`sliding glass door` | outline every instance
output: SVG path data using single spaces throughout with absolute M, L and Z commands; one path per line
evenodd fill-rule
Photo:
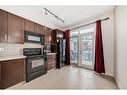
M 93 67 L 94 53 L 94 32 L 89 32 L 91 33 L 86 33 L 80 34 L 80 59 L 79 66 L 86 67 L 92 69 Z
M 70 44 L 70 54 L 71 52 L 70 57 L 70 61 L 72 65 L 77 65 L 78 61 L 78 31 L 71 33 Z
M 71 58 L 71 63 L 74 63 L 78 65 L 79 66 L 91 69 L 93 69 L 94 61 L 95 45 L 94 46 L 95 42 L 95 39 L 94 41 L 95 37 L 95 27 L 93 24 L 92 26 L 88 26 L 78 30 L 79 31 L 73 32 L 71 32 L 71 36 L 70 40 L 72 41 L 70 41 L 71 47 L 71 56 L 72 60 Z

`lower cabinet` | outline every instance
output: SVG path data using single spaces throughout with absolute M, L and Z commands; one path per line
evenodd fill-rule
M 5 61 L 0 62 L 0 88 L 3 89 L 7 88 L 21 82 L 25 81 L 25 75 L 26 77 L 25 70 L 25 59 L 17 59 L 13 60 Z
M 47 55 L 48 68 L 48 70 L 55 68 L 56 68 L 56 55 L 54 54 L 50 55 Z

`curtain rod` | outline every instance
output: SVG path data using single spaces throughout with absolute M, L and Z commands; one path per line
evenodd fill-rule
M 46 12 L 50 13 L 52 15 L 56 18 L 64 23 L 66 22 L 64 21 L 56 15 L 50 11 L 46 8 L 44 8 Z
M 79 28 L 90 25 L 96 23 L 96 22 L 97 21 L 93 22 L 80 26 L 70 29 L 68 30 L 73 30 Z M 110 19 L 109 18 L 108 16 L 107 18 L 100 20 L 103 21 Z

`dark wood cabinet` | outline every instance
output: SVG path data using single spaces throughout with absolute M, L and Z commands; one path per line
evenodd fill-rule
M 56 30 L 52 30 L 51 35 L 51 39 L 52 37 L 51 42 L 51 52 L 57 53 L 57 37 L 60 37 L 61 35 L 61 38 L 65 38 L 64 35 L 64 31 L 58 30 L 60 29 L 54 29 Z
M 7 42 L 20 43 L 24 43 L 24 19 L 20 17 L 7 12 L 2 10 L 0 10 L 0 42 Z
M 4 11 L 0 9 L 0 42 L 7 42 L 7 12 Z
M 57 33 L 54 29 L 51 33 L 51 39 L 52 37 L 51 42 L 52 45 L 56 45 L 57 43 Z
M 8 42 L 20 43 L 24 43 L 24 19 L 18 16 L 14 15 L 10 13 L 8 13 Z
M 51 45 L 51 44 L 52 35 L 51 37 L 52 29 L 46 27 L 45 30 L 45 44 Z
M 52 29 L 47 30 L 49 31 L 48 34 L 49 32 L 49 36 L 48 40 L 50 45 L 51 45 L 52 35 L 51 37 Z
M 45 29 L 44 26 L 41 25 L 31 21 L 27 20 L 25 20 L 25 31 L 35 32 L 36 33 L 45 35 L 44 34 Z
M 52 55 L 47 55 L 48 68 L 48 70 L 52 69 L 56 67 L 56 54 L 50 54 Z
M 45 44 L 48 44 L 48 34 L 47 27 L 45 27 Z
M 25 20 L 25 31 L 35 32 L 37 29 L 37 27 L 34 22 L 27 20 Z
M 0 84 L 1 82 L 1 87 L 2 89 L 7 88 L 21 82 L 25 81 L 25 75 L 26 77 L 25 70 L 25 60 L 23 59 L 16 59 L 14 60 L 4 61 L 0 62 L 0 68 L 1 66 L 0 70 L 1 74 L 0 73 L 1 78 L 0 76 L 1 79 Z
M 37 27 L 37 33 L 40 34 L 44 35 L 45 31 L 45 27 L 43 26 L 38 24 Z
M 33 32 L 44 35 L 45 39 L 45 44 L 52 45 L 50 44 L 54 44 L 53 39 L 55 38 L 52 38 L 52 29 L 39 24 L 29 20 L 23 18 L 18 16 L 5 11 L 0 9 L 0 42 L 6 42 L 19 43 L 23 44 L 24 42 L 24 32 L 27 31 Z
M 41 24 L 41 32 L 44 36 L 45 34 L 45 26 L 42 26 Z

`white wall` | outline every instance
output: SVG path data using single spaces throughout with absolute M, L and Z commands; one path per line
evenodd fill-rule
M 85 24 L 87 24 L 91 22 L 93 22 L 99 19 L 103 19 L 107 17 L 109 17 L 109 20 L 105 21 L 102 22 L 102 31 L 103 41 L 104 55 L 105 65 L 106 75 L 113 76 L 114 76 L 114 11 L 110 11 L 112 12 L 109 12 L 105 14 L 92 18 L 91 18 L 86 21 L 83 22 L 85 23 L 79 23 L 79 25 L 76 25 L 79 26 Z M 76 27 L 76 26 L 72 26 L 75 27 Z
M 123 89 L 127 89 L 127 6 L 118 6 L 117 8 L 116 6 L 115 15 L 115 31 L 116 29 L 115 45 L 116 49 L 115 47 L 115 78 L 119 87 L 119 88 Z

